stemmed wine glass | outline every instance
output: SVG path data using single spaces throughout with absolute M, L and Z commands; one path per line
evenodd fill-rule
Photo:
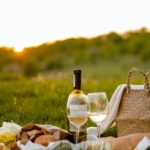
M 88 111 L 88 107 L 87 100 L 86 102 L 87 97 L 82 91 L 78 90 L 74 90 L 73 93 L 70 94 L 67 102 L 67 113 L 68 119 L 71 124 L 75 126 L 76 130 L 75 133 L 76 131 L 76 137 L 75 142 L 76 144 L 80 141 L 78 141 L 79 137 L 80 127 L 85 124 L 88 120 L 88 116 L 87 111 Z
M 109 112 L 108 101 L 108 100 L 107 96 L 105 92 L 97 92 L 93 93 L 88 93 L 88 99 L 87 97 L 88 105 L 88 114 L 90 119 L 97 124 L 98 138 L 100 138 L 100 134 L 101 122 L 105 120 Z

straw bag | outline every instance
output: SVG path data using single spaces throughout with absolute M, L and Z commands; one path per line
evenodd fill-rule
M 123 93 L 120 104 L 118 113 L 116 119 L 115 119 L 117 127 L 118 136 L 122 136 L 134 133 L 141 133 L 150 132 L 150 90 L 148 82 L 147 75 L 143 71 L 139 69 L 134 68 L 129 71 L 127 85 L 123 92 Z M 145 80 L 144 81 L 144 88 L 142 89 L 131 89 L 130 84 L 130 79 L 133 72 L 139 73 L 143 75 Z

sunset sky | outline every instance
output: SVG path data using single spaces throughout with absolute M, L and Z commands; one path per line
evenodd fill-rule
M 23 49 L 24 47 L 29 46 L 37 45 L 45 42 L 49 42 L 61 39 L 80 36 L 85 37 L 89 37 L 96 36 L 100 34 L 107 33 L 111 31 L 122 32 L 129 30 L 140 29 L 138 28 L 145 27 L 150 28 L 150 0 L 0 0 L 0 46 L 8 46 L 13 47 L 18 51 Z

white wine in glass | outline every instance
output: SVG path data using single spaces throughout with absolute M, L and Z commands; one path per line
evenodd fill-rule
M 88 119 L 89 118 L 85 115 L 86 116 L 76 116 L 78 117 L 68 115 L 68 118 L 71 123 L 76 126 L 80 126 L 86 123 Z
M 97 124 L 98 136 L 100 139 L 100 130 L 101 122 L 105 120 L 106 119 L 109 112 L 108 100 L 107 96 L 105 92 L 97 92 L 93 93 L 89 93 L 88 96 L 87 100 L 88 102 L 88 114 L 90 119 Z
M 103 112 L 99 113 L 101 112 L 97 113 L 89 113 L 90 116 L 89 116 L 92 121 L 96 123 L 97 123 L 101 122 L 106 119 L 107 115 L 107 113 Z

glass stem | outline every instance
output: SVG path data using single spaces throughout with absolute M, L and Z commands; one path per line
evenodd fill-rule
M 97 124 L 98 137 L 100 140 L 100 135 L 101 131 L 100 128 L 101 130 L 100 123 Z
M 79 138 L 80 127 L 78 126 L 76 126 L 76 141 L 75 141 L 77 145 Z

